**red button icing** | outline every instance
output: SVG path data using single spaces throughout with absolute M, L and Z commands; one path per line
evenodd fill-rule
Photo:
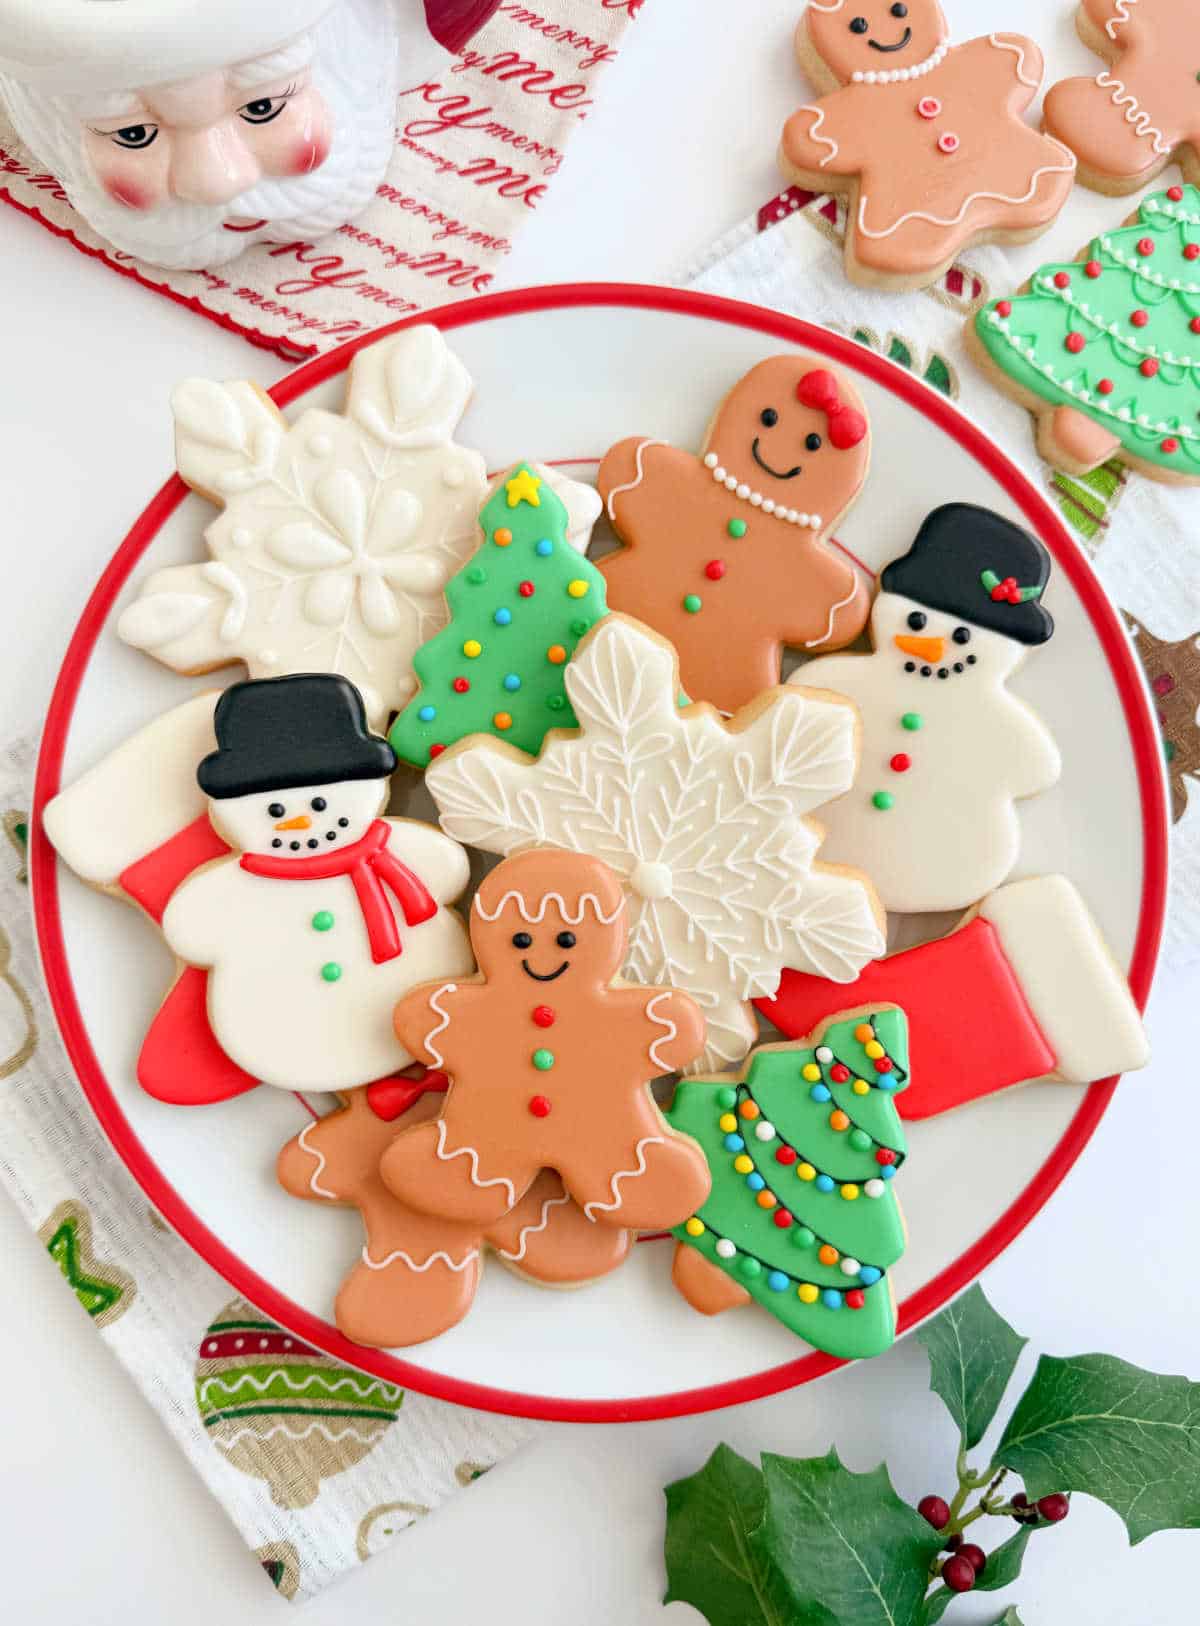
M 551 1113 L 552 1107 L 551 1103 L 546 1097 L 538 1095 L 532 1098 L 529 1103 L 529 1110 L 532 1115 L 538 1118 L 545 1118 Z
M 532 1020 L 539 1028 L 550 1028 L 556 1020 L 556 1013 L 552 1007 L 542 1005 L 535 1008 L 532 1014 Z

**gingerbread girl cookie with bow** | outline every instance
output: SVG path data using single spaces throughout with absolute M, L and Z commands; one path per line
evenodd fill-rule
M 1083 42 L 1109 65 L 1098 75 L 1062 80 L 1046 94 L 1044 127 L 1077 154 L 1079 179 L 1093 189 L 1113 196 L 1135 192 L 1159 175 L 1173 159 L 1179 159 L 1187 180 L 1200 185 L 1200 13 L 1193 0 L 1083 0 L 1077 15 L 1077 29 Z
M 604 1276 L 623 1262 L 634 1240 L 631 1231 L 589 1223 L 552 1173 L 542 1172 L 516 1207 L 483 1230 L 478 1224 L 434 1217 L 408 1207 L 389 1191 L 379 1175 L 380 1159 L 403 1130 L 436 1118 L 446 1084 L 445 1076 L 430 1072 L 418 1081 L 391 1080 L 348 1093 L 342 1108 L 308 1125 L 281 1150 L 276 1171 L 283 1189 L 304 1200 L 358 1209 L 366 1237 L 361 1257 L 343 1281 L 335 1303 L 335 1323 L 348 1339 L 375 1348 L 405 1347 L 431 1339 L 459 1323 L 471 1308 L 480 1278 L 485 1247 L 517 1274 L 552 1287 L 574 1286 Z
M 1020 35 L 996 32 L 951 49 L 946 19 L 934 0 L 811 0 L 797 30 L 797 52 L 801 65 L 817 86 L 821 99 L 798 109 L 785 126 L 780 153 L 781 170 L 794 185 L 848 197 L 845 267 L 852 282 L 900 291 L 930 286 L 975 242 L 1024 243 L 1040 235 L 1058 217 L 1074 184 L 1075 159 L 1067 147 L 1024 122 L 1041 82 L 1044 61 L 1037 44 Z
M 871 435 L 862 402 L 850 381 L 807 356 L 782 356 L 758 364 L 736 385 L 718 408 L 699 457 L 654 439 L 630 438 L 611 448 L 601 466 L 598 487 L 624 550 L 599 561 L 607 582 L 607 606 L 645 621 L 672 643 L 679 654 L 682 685 L 689 696 L 734 712 L 780 681 L 783 646 L 823 652 L 849 645 L 864 627 L 869 611 L 869 582 L 826 540 L 860 492 L 868 471 Z
M 686 1066 L 704 1047 L 704 1021 L 693 999 L 667 988 L 632 987 L 616 978 L 627 948 L 627 910 L 619 878 L 604 862 L 583 855 L 538 848 L 504 861 L 485 878 L 474 899 L 470 929 L 481 976 L 417 988 L 395 1007 L 396 1034 L 418 1059 L 450 1074 L 451 1084 L 440 1119 L 398 1135 L 380 1162 L 383 1181 L 400 1199 L 425 1212 L 489 1226 L 518 1205 L 545 1167 L 555 1170 L 587 1219 L 605 1227 L 657 1229 L 684 1222 L 707 1197 L 711 1179 L 703 1152 L 693 1140 L 669 1127 L 649 1093 L 651 1079 Z

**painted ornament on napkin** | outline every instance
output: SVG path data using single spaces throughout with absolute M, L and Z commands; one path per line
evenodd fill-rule
M 1166 483 L 1200 482 L 1200 189 L 1178 185 L 1147 197 L 1123 227 L 1098 236 L 1077 262 L 1043 265 L 1019 293 L 987 303 L 967 329 L 971 349 L 997 386 L 1036 415 L 1039 451 L 1057 468 L 1082 477 L 1115 457 L 1149 478 Z
M 1027 124 L 1023 115 L 1036 96 L 1044 67 L 1038 45 L 1021 35 L 996 32 L 951 49 L 947 23 L 936 0 L 811 0 L 798 26 L 797 51 L 801 65 L 820 90 L 820 99 L 797 110 L 784 128 L 779 165 L 790 182 L 814 191 L 846 193 L 850 204 L 845 253 L 846 275 L 859 284 L 901 290 L 931 286 L 974 242 L 1023 243 L 1039 235 L 1057 218 L 1074 184 L 1075 158 L 1066 147 Z
M 827 859 L 861 866 L 869 873 L 888 912 L 932 912 L 967 907 L 1006 879 L 1018 859 L 1020 840 L 1015 801 L 1051 788 L 1061 772 L 1061 755 L 1044 725 L 1006 686 L 1028 651 L 1051 638 L 1054 623 L 1042 604 L 1050 573 L 1050 556 L 1037 538 L 990 510 L 954 503 L 929 514 L 909 552 L 884 568 L 872 615 L 873 654 L 827 657 L 805 665 L 791 680 L 844 695 L 858 705 L 863 727 L 862 770 L 853 789 L 821 810 Z
M 598 486 L 624 550 L 601 560 L 610 608 L 640 618 L 669 640 L 678 652 L 685 693 L 731 713 L 779 682 L 784 645 L 811 650 L 838 649 L 856 639 L 867 618 L 869 599 L 865 578 L 826 540 L 862 489 L 870 458 L 870 432 L 862 401 L 849 378 L 825 368 L 815 357 L 791 356 L 770 359 L 753 368 L 720 404 L 699 457 L 652 439 L 628 439 L 611 448 L 601 466 Z

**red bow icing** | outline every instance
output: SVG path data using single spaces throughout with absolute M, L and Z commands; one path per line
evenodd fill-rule
M 827 417 L 829 439 L 835 448 L 841 450 L 851 449 L 863 441 L 868 431 L 867 419 L 862 413 L 841 400 L 838 382 L 834 374 L 827 370 L 819 369 L 805 374 L 797 387 L 797 395 L 802 404 L 825 413 Z
M 339 851 L 327 851 L 309 858 L 282 858 L 246 853 L 240 859 L 241 867 L 253 875 L 289 881 L 315 881 L 350 875 L 368 935 L 373 960 L 377 965 L 398 957 L 403 950 L 392 907 L 385 893 L 385 886 L 395 895 L 407 925 L 413 928 L 435 916 L 438 905 L 422 881 L 387 849 L 392 827 L 382 819 L 373 822 L 363 839 Z

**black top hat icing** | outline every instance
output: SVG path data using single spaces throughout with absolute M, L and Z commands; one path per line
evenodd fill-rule
M 218 749 L 203 759 L 196 774 L 201 788 L 209 798 L 222 799 L 276 790 L 390 776 L 396 766 L 395 754 L 385 740 L 369 732 L 360 691 L 341 676 L 321 674 L 242 682 L 227 689 L 217 704 L 214 718 Z
M 1053 634 L 1055 624 L 1041 602 L 1052 568 L 1048 552 L 1038 538 L 1002 516 L 978 506 L 956 502 L 929 513 L 908 553 L 887 566 L 881 576 L 882 589 L 1029 645 L 1045 644 Z

